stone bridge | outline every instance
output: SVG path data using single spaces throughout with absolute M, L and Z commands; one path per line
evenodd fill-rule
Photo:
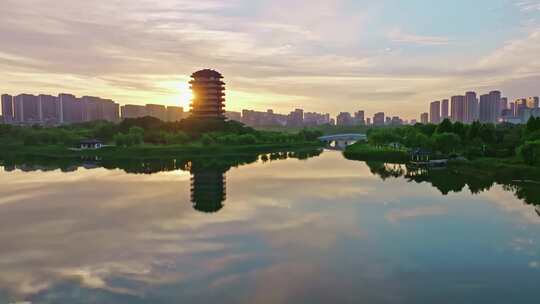
M 338 149 L 343 149 L 349 145 L 353 144 L 359 141 L 367 141 L 367 134 L 360 134 L 352 133 L 350 134 L 337 134 L 324 136 L 317 138 L 321 141 L 327 144 L 328 147 Z

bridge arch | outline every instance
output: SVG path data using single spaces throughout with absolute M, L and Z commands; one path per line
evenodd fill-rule
M 324 136 L 319 137 L 318 139 L 326 144 L 330 148 L 341 150 L 345 148 L 349 145 L 351 145 L 359 141 L 367 141 L 367 135 L 358 133 L 351 133 L 349 134 L 336 134 Z

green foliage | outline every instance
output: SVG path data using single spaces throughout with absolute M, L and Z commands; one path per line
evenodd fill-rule
M 438 133 L 433 136 L 433 145 L 436 150 L 445 153 L 455 152 L 458 147 L 459 147 L 461 140 L 459 136 L 453 133 Z
M 134 126 L 129 129 L 129 131 L 127 134 L 123 133 L 119 133 L 114 136 L 114 141 L 117 146 L 128 147 L 142 144 L 143 142 L 144 131 L 143 129 L 139 127 Z
M 316 140 L 323 135 L 322 131 L 313 129 L 303 129 L 298 134 L 301 139 L 308 141 L 314 141 Z
M 540 141 L 534 141 L 530 142 L 526 142 L 518 149 L 518 153 L 525 163 L 529 165 L 539 165 L 540 163 Z
M 464 124 L 460 122 L 457 122 L 453 124 L 452 131 L 451 133 L 453 133 L 460 137 L 461 140 L 466 140 L 467 134 L 467 128 Z
M 215 144 L 215 140 L 211 135 L 207 134 L 203 134 L 203 136 L 201 138 L 201 143 L 206 146 L 208 146 L 214 144 Z
M 453 126 L 452 122 L 448 119 L 444 119 L 438 126 L 435 132 L 440 134 L 443 133 L 449 133 L 453 132 Z
M 526 126 L 526 132 L 530 134 L 535 132 L 540 131 L 540 117 L 531 117 L 527 123 Z
M 117 131 L 116 129 L 116 125 L 112 123 L 108 122 L 99 122 L 99 123 L 95 125 L 92 129 L 93 133 L 93 137 L 94 137 L 103 141 L 108 141 L 112 140 Z
M 399 135 L 397 129 L 383 128 L 377 129 L 370 129 L 367 134 L 369 143 L 375 146 L 379 146 L 387 145 L 391 143 L 402 142 L 402 138 Z
M 407 151 L 403 150 L 395 149 L 388 147 L 375 147 L 369 144 L 362 143 L 358 142 L 348 147 L 347 148 L 344 153 L 344 156 L 350 159 L 369 161 L 380 161 L 400 163 L 403 163 L 409 160 L 409 155 Z

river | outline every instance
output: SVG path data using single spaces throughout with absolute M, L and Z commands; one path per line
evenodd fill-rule
M 0 303 L 343 303 L 539 303 L 540 295 L 540 219 L 534 205 L 540 198 L 539 185 L 531 181 L 502 184 L 481 178 L 462 178 L 444 170 L 428 173 L 408 172 L 404 166 L 346 160 L 338 151 L 303 153 L 276 153 L 271 155 L 183 160 L 107 162 L 100 160 L 83 160 L 75 163 L 37 160 L 5 160 L 0 167 Z

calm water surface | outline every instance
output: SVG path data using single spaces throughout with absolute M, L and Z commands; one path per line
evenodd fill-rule
M 60 170 L 49 164 L 13 164 L 6 161 L 0 169 L 0 303 L 360 303 L 539 303 L 540 296 L 540 219 L 535 210 L 540 184 L 528 183 L 504 185 L 473 179 L 466 182 L 441 172 L 435 173 L 433 179 L 412 181 L 402 167 L 345 160 L 339 152 L 328 151 L 306 160 L 273 155 L 274 161 L 256 161 L 256 156 L 223 162 L 212 160 L 111 164 L 86 163 L 84 168 L 67 164 Z

